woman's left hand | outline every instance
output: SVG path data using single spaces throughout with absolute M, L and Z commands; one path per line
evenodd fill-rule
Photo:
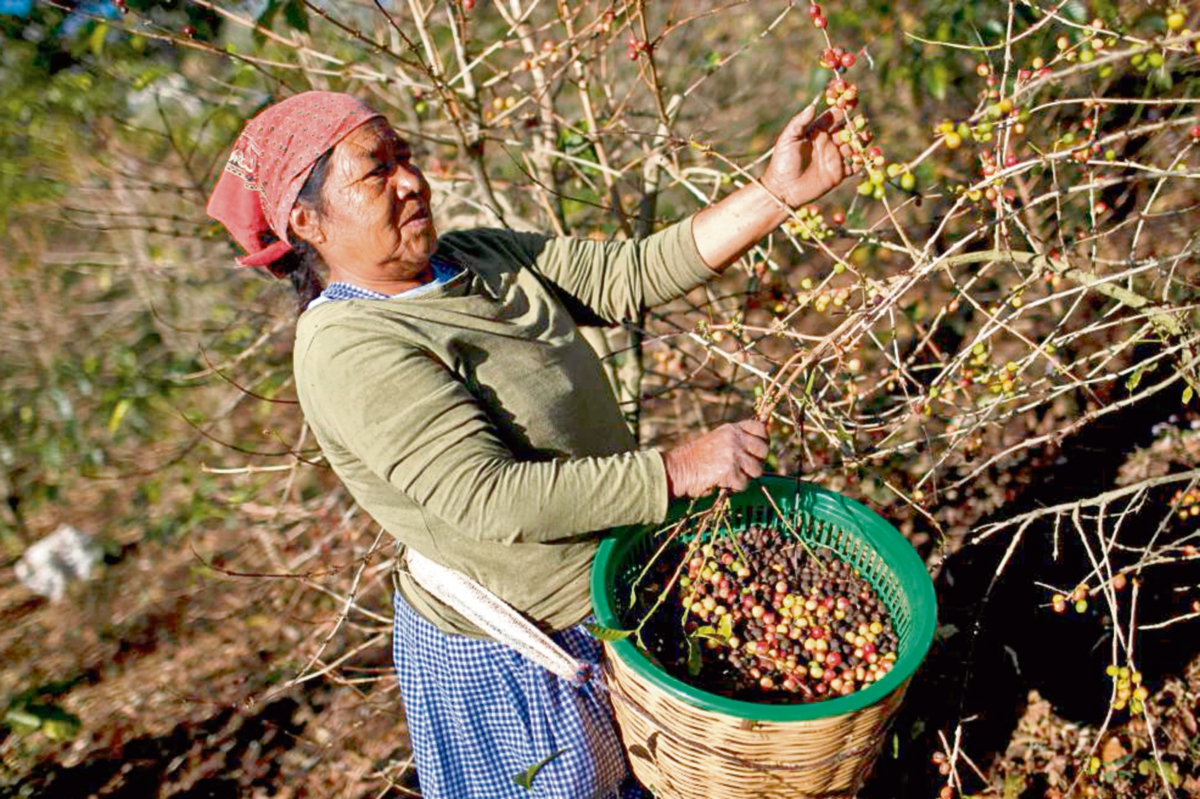
M 850 160 L 853 153 L 850 144 L 837 144 L 833 136 L 845 122 L 844 112 L 834 109 L 818 116 L 813 105 L 790 120 L 778 138 L 766 171 L 757 183 L 750 183 L 697 214 L 693 219 L 692 232 L 697 249 L 705 263 L 717 272 L 725 269 L 751 247 L 787 219 L 789 213 L 779 205 L 782 200 L 792 210 L 814 201 L 841 183 L 845 178 L 859 170 Z
M 810 106 L 791 119 L 777 139 L 772 157 L 760 182 L 765 188 L 793 208 L 812 202 L 840 184 L 845 177 L 858 171 L 858 166 L 848 166 L 852 151 L 849 144 L 838 144 L 833 136 L 845 122 L 845 113 L 832 108 L 818 117 L 815 106 Z

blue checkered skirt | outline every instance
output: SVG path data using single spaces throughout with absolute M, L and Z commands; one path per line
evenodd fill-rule
M 631 776 L 614 725 L 609 698 L 595 679 L 579 687 L 561 679 L 500 643 L 446 634 L 411 608 L 396 592 L 393 653 L 422 795 L 427 799 L 631 799 L 646 796 Z M 597 663 L 603 648 L 581 625 L 553 635 L 554 641 L 581 662 Z M 529 790 L 515 783 L 514 778 L 542 761 Z

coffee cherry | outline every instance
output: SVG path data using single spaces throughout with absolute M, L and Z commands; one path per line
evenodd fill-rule
M 1196 140 L 1200 141 L 1200 125 L 1196 125 L 1191 128 L 1189 132 L 1191 137 Z
M 850 52 L 844 52 L 840 58 L 840 63 L 843 68 L 848 69 L 854 66 L 856 62 L 856 58 L 854 54 Z
M 884 610 L 873 590 L 853 568 L 832 555 L 822 553 L 815 561 L 806 553 L 783 551 L 784 538 L 778 530 L 753 527 L 738 534 L 736 543 L 705 543 L 698 553 L 679 547 L 688 574 L 677 579 L 678 610 L 684 614 L 683 635 L 691 636 L 704 626 L 724 630 L 725 640 L 710 633 L 692 641 L 700 645 L 701 669 L 699 676 L 689 678 L 700 687 L 758 701 L 765 695 L 784 693 L 792 701 L 813 701 L 828 696 L 848 696 L 885 675 L 895 661 L 897 640 Z M 821 223 L 820 209 L 811 204 L 797 210 L 796 215 L 811 224 Z M 652 592 L 669 582 L 676 568 L 664 563 Z M 843 303 L 850 293 L 838 289 L 829 293 L 830 302 Z M 667 642 L 679 635 L 676 623 L 660 631 Z M 665 664 L 672 660 L 670 649 L 655 653 Z M 646 612 L 659 598 L 646 596 Z M 682 671 L 682 661 L 674 661 Z
M 190 24 L 185 24 L 181 29 L 181 33 L 185 36 L 189 38 L 194 38 L 196 34 L 196 28 Z
M 827 19 L 823 16 L 815 16 L 812 21 L 815 27 L 819 29 L 823 29 L 827 27 Z
M 822 9 L 820 5 L 816 4 L 811 4 L 808 9 L 809 16 L 814 19 L 817 17 L 822 16 Z
M 1172 31 L 1176 31 L 1182 28 L 1186 20 L 1186 18 L 1183 12 L 1179 10 L 1176 10 L 1169 13 L 1166 18 L 1168 29 Z
M 461 5 L 464 11 L 469 12 L 474 9 L 476 4 L 476 0 L 461 0 Z

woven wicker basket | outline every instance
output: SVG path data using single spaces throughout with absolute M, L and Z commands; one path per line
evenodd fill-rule
M 615 715 L 634 775 L 661 799 L 834 799 L 854 797 L 871 769 L 910 679 L 929 649 L 936 621 L 936 603 L 932 584 L 920 558 L 899 532 L 868 508 L 839 494 L 786 478 L 764 477 L 748 490 L 731 498 L 729 522 L 733 529 L 781 524 L 775 507 L 786 517 L 787 525 L 814 546 L 831 548 L 845 561 L 854 565 L 871 584 L 888 610 L 900 642 L 897 663 L 882 679 L 849 696 L 796 705 L 755 704 L 707 693 L 682 682 L 656 666 L 628 640 L 607 643 L 606 680 L 613 699 Z M 608 628 L 627 627 L 628 587 L 654 548 L 653 526 L 620 529 L 602 543 L 592 572 L 592 598 L 597 621 Z M 675 503 L 667 521 L 677 521 L 687 510 L 686 504 Z

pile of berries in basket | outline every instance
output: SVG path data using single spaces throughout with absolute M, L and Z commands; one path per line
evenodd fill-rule
M 640 583 L 632 613 L 639 620 L 649 613 L 640 640 L 649 653 L 673 675 L 703 690 L 747 701 L 796 703 L 849 695 L 881 678 L 896 663 L 898 642 L 888 611 L 866 579 L 826 547 L 815 552 L 786 530 L 753 526 L 690 551 L 679 543 L 659 555 L 649 575 Z M 672 554 L 687 558 L 686 570 L 671 584 L 681 561 Z

